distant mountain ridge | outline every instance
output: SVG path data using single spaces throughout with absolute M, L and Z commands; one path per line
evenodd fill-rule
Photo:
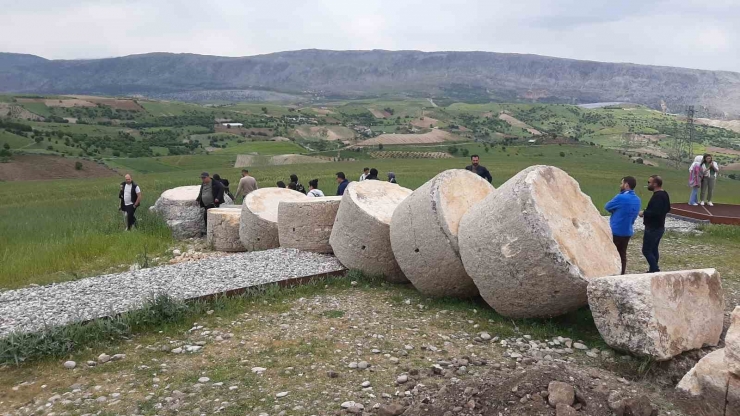
M 288 99 L 314 96 L 343 97 L 367 97 L 391 94 L 443 98 L 464 101 L 533 101 L 554 103 L 621 102 L 637 103 L 660 109 L 662 101 L 671 112 L 682 112 L 687 105 L 695 105 L 701 114 L 718 117 L 740 118 L 740 73 L 618 63 L 607 63 L 528 55 L 481 52 L 366 51 L 300 50 L 237 58 L 186 54 L 154 53 L 113 58 L 86 60 L 49 60 L 31 55 L 0 53 L 0 91 L 35 94 L 69 94 L 140 95 L 197 101 L 221 99 Z

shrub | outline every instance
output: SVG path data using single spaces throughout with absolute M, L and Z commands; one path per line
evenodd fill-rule
M 644 162 L 642 158 L 637 158 L 635 161 L 635 163 L 640 164 L 644 164 Z
M 3 147 L 5 150 L 9 150 L 10 149 L 10 145 L 8 143 L 4 143 Z
M 565 153 L 561 151 L 560 154 L 559 152 L 560 157 L 565 157 Z
M 78 162 L 75 162 L 75 170 L 82 170 L 83 166 L 83 165 L 80 161 L 76 161 Z

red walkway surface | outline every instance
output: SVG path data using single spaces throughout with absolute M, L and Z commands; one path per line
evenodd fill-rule
M 707 220 L 713 224 L 719 224 L 740 225 L 740 205 L 716 204 L 712 207 L 708 206 L 692 206 L 686 203 L 680 203 L 676 204 L 671 204 L 671 214 L 702 220 Z

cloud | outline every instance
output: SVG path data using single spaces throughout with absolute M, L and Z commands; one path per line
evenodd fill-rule
M 731 46 L 740 44 L 740 28 L 736 0 L 625 0 L 617 2 L 610 0 L 520 0 L 515 2 L 498 0 L 438 0 L 414 1 L 366 0 L 359 2 L 340 0 L 319 0 L 313 1 L 273 0 L 265 2 L 234 0 L 108 0 L 65 2 L 53 0 L 30 0 L 3 4 L 3 23 L 0 27 L 0 51 L 30 53 L 53 59 L 98 58 L 152 52 L 183 52 L 214 55 L 241 56 L 310 48 L 346 50 L 363 49 L 474 50 L 536 54 L 580 59 L 740 71 L 740 55 Z

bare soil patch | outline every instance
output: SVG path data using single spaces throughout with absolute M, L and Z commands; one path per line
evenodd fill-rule
M 356 145 L 361 146 L 369 146 L 381 144 L 387 145 L 400 144 L 421 144 L 442 143 L 450 141 L 456 141 L 463 140 L 459 137 L 443 130 L 436 129 L 427 133 L 419 134 L 384 134 L 361 142 Z
M 354 139 L 354 132 L 347 128 L 339 126 L 302 126 L 295 129 L 295 133 L 302 138 L 319 138 L 330 141 L 343 140 L 349 140 Z
M 740 171 L 740 162 L 736 162 L 723 167 L 724 170 L 730 170 L 734 171 L 735 170 Z
M 10 103 L 0 103 L 0 117 L 7 117 L 26 120 L 39 121 L 43 121 L 44 118 L 20 106 L 14 105 Z
M 326 163 L 330 161 L 329 157 L 327 159 L 316 157 L 303 155 L 289 154 L 283 155 L 266 156 L 254 155 L 237 155 L 237 158 L 234 167 L 237 168 L 253 166 L 263 166 L 282 165 L 299 164 Z
M 694 120 L 698 124 L 712 126 L 722 128 L 736 132 L 740 132 L 740 120 L 718 120 L 702 118 L 698 118 Z
M 93 178 L 104 177 L 118 176 L 118 173 L 104 166 L 94 162 L 82 159 L 70 158 L 48 155 L 18 155 L 13 157 L 12 161 L 8 163 L 0 163 L 0 181 L 18 181 L 41 180 Z M 76 162 L 81 162 L 84 167 L 80 170 L 76 170 L 75 167 Z
M 49 107 L 61 107 L 65 108 L 82 107 L 96 107 L 97 105 L 89 101 L 76 98 L 52 99 L 38 99 L 18 98 L 18 101 L 24 103 L 42 103 Z
M 110 107 L 114 109 L 120 110 L 137 111 L 142 111 L 145 109 L 135 101 L 130 99 L 123 99 L 107 98 L 91 96 L 75 95 L 74 98 L 81 99 L 94 103 Z
M 388 112 L 371 108 L 368 108 L 369 111 L 377 118 L 387 118 L 391 116 Z
M 417 127 L 423 128 L 427 128 L 434 127 L 438 125 L 439 120 L 429 117 L 420 117 L 422 118 L 417 118 L 412 121 L 411 120 L 411 124 Z
M 740 155 L 740 150 L 729 149 L 711 146 L 708 146 L 706 149 L 708 153 L 718 153 L 734 155 Z
M 452 158 L 453 156 L 448 153 L 444 152 L 417 152 L 395 151 L 381 151 L 379 152 L 370 152 L 369 155 L 376 159 L 437 159 Z
M 512 126 L 521 128 L 527 130 L 530 134 L 535 135 L 541 135 L 542 133 L 523 122 L 506 113 L 500 113 L 498 118 L 505 121 Z

